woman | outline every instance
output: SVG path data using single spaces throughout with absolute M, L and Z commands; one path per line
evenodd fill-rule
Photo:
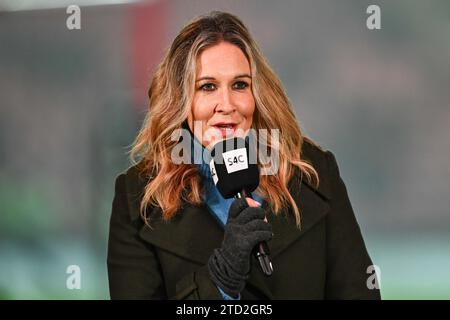
M 175 39 L 156 71 L 149 90 L 149 112 L 130 153 L 135 165 L 117 177 L 110 226 L 108 253 L 108 269 L 111 298 L 174 299 L 380 299 L 379 291 L 369 286 L 367 269 L 372 265 L 333 154 L 324 150 L 302 135 L 289 102 L 279 80 L 270 67 L 242 22 L 234 15 L 217 11 L 197 18 L 184 27 Z M 278 137 L 270 135 L 263 142 L 278 157 L 276 173 L 261 175 L 259 187 L 253 192 L 254 199 L 223 199 L 214 186 L 207 161 L 188 152 L 188 161 L 178 161 L 175 150 L 184 138 L 174 133 L 183 128 L 188 129 L 191 147 L 200 146 L 204 152 L 223 138 L 235 136 L 245 137 L 251 129 L 278 129 Z M 271 277 L 264 276 L 251 250 L 261 241 L 267 241 L 274 270 Z M 258 167 L 265 168 L 258 158 Z

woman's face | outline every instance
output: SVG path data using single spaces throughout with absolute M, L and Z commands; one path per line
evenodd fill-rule
M 251 127 L 255 105 L 254 99 L 251 87 L 252 82 L 249 62 L 243 52 L 236 46 L 227 42 L 222 42 L 205 50 L 198 56 L 197 61 L 195 92 L 190 114 L 188 118 L 188 124 L 198 140 L 206 147 L 212 147 L 216 141 L 233 136 L 243 137 Z

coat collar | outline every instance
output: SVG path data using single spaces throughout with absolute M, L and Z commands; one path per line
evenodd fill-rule
M 199 206 L 194 206 L 184 203 L 178 214 L 174 216 L 170 222 L 166 222 L 161 219 L 161 210 L 156 207 L 150 215 L 152 228 L 145 225 L 141 228 L 139 235 L 143 240 L 155 246 L 173 253 L 185 259 L 202 265 L 206 264 L 210 255 L 214 248 L 220 247 L 223 237 L 223 229 L 219 223 L 208 210 L 205 205 Z M 276 272 L 276 259 L 289 245 L 298 240 L 325 216 L 330 208 L 327 197 L 306 182 L 301 180 L 296 176 L 289 185 L 289 189 L 300 210 L 302 217 L 302 229 L 298 230 L 292 217 L 292 209 L 287 216 L 284 212 L 276 216 L 266 207 L 268 220 L 272 225 L 274 236 L 268 243 L 271 259 L 274 265 L 274 272 Z M 267 281 L 254 258 L 252 271 L 248 280 L 248 284 L 264 293 L 268 300 L 272 298 L 271 290 L 267 287 Z M 139 216 L 138 210 L 139 206 L 139 192 L 146 183 L 135 184 L 135 182 L 128 185 L 129 194 L 129 209 L 132 216 Z

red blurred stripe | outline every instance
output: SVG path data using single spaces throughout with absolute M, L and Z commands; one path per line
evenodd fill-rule
M 161 60 L 168 32 L 167 22 L 168 10 L 167 1 L 148 1 L 132 5 L 131 4 L 128 16 L 130 28 L 129 46 L 130 50 L 130 59 L 129 63 L 133 88 L 134 88 L 134 104 L 138 111 L 147 106 L 148 98 L 148 89 L 154 69 L 159 62 Z

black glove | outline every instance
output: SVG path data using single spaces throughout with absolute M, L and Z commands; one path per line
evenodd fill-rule
M 215 249 L 208 262 L 208 268 L 212 281 L 226 293 L 233 297 L 237 297 L 244 287 L 250 272 L 250 256 L 253 249 L 259 242 L 268 241 L 272 238 L 272 229 L 270 224 L 264 221 L 265 213 L 263 209 L 259 207 L 249 207 L 245 198 L 241 198 L 234 201 L 230 207 L 226 227 L 225 225 L 224 239 L 220 248 Z

